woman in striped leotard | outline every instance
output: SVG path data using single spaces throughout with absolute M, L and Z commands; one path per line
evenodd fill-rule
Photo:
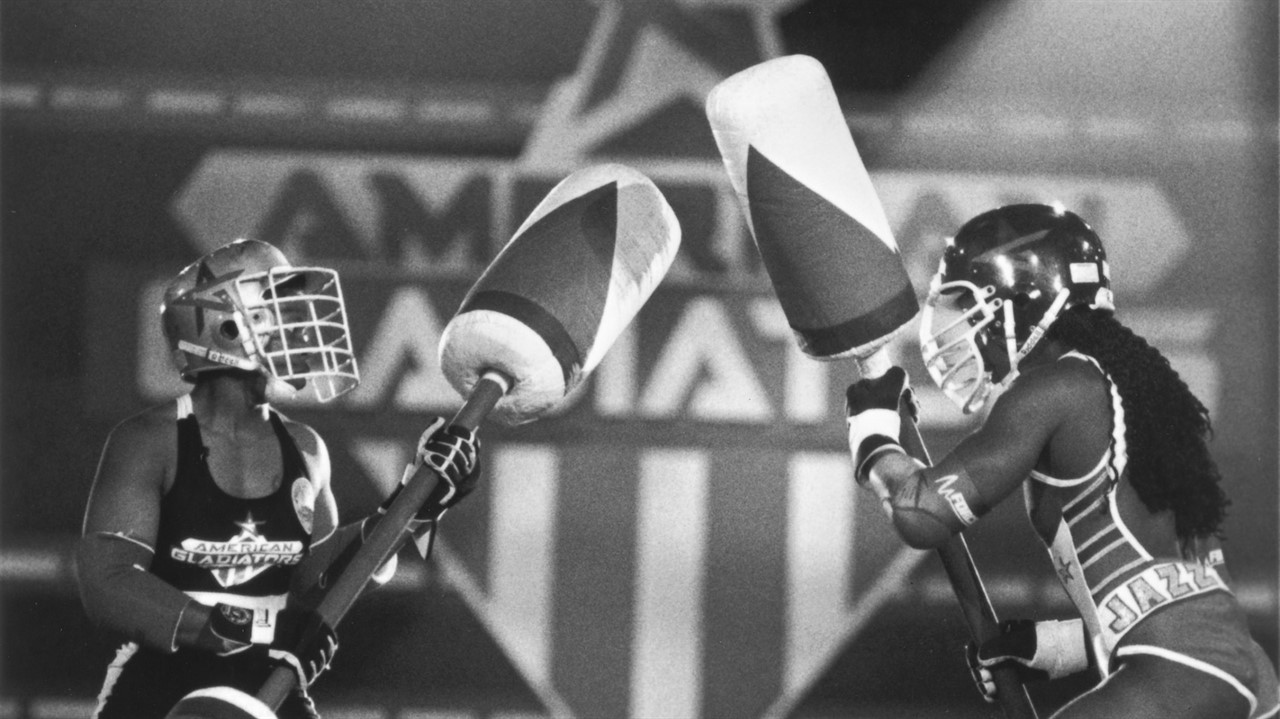
M 1029 517 L 1079 615 L 1062 621 L 1006 622 L 1003 635 L 971 651 L 971 667 L 986 698 L 996 696 L 990 668 L 1012 663 L 1025 678 L 1054 678 L 1092 669 L 1101 681 L 1055 713 L 1055 719 L 1130 718 L 1173 719 L 1259 719 L 1276 716 L 1279 699 L 1274 665 L 1252 637 L 1230 583 L 1218 541 L 1228 503 L 1206 443 L 1210 431 L 1209 414 L 1159 352 L 1116 320 L 1104 250 L 1095 232 L 1075 214 L 1053 206 L 1027 204 L 997 208 L 969 220 L 948 243 L 921 320 L 923 361 L 938 386 L 968 413 L 991 405 L 982 425 L 931 468 L 911 458 L 899 447 L 898 403 L 911 392 L 902 369 L 851 385 L 847 393 L 851 450 L 858 480 L 876 491 L 900 536 L 915 547 L 937 547 L 1013 493 L 1022 489 Z M 993 385 L 1003 390 L 988 404 Z

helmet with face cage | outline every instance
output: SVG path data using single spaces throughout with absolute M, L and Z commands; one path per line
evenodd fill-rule
M 182 270 L 165 288 L 161 310 L 162 324 L 174 363 L 184 379 L 192 382 L 200 374 L 213 371 L 240 370 L 260 373 L 268 377 L 268 391 L 273 399 L 327 402 L 355 388 L 360 381 L 349 333 L 343 298 L 336 271 L 313 267 L 294 267 L 280 250 L 267 243 L 253 240 L 237 240 L 211 251 Z
M 966 414 L 982 408 L 995 382 L 1006 388 L 1018 375 L 1018 367 L 1063 310 L 1080 305 L 1109 310 L 1114 310 L 1106 256 L 1099 237 L 1079 216 L 1056 205 L 1013 204 L 985 212 L 966 222 L 946 245 L 938 270 L 931 283 L 920 324 L 920 341 L 923 361 L 934 381 Z M 989 367 L 993 359 L 1006 366 Z

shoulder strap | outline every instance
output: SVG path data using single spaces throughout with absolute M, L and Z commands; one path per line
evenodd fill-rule
M 298 476 L 310 477 L 307 465 L 297 444 L 280 415 L 274 409 L 270 409 L 270 420 L 281 447 L 284 460 L 284 470 L 286 478 Z

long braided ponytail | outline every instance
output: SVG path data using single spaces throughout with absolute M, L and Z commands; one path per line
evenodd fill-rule
M 1161 353 L 1121 323 L 1110 312 L 1077 308 L 1064 312 L 1049 329 L 1048 335 L 1095 358 L 1117 384 L 1126 416 L 1130 482 L 1145 505 L 1153 511 L 1173 510 L 1178 537 L 1184 542 L 1219 534 L 1229 501 L 1220 486 L 1220 475 L 1206 443 L 1213 433 L 1208 412 Z

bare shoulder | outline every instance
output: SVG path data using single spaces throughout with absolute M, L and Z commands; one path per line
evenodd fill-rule
M 154 450 L 160 447 L 176 447 L 175 435 L 177 419 L 175 401 L 170 401 L 141 410 L 119 422 L 111 431 L 108 439 L 109 443 L 131 451 Z
M 154 538 L 154 527 L 147 524 L 158 512 L 159 501 L 174 476 L 177 454 L 175 402 L 171 401 L 134 414 L 119 422 L 108 435 L 95 475 L 85 519 L 84 530 L 114 532 L 138 537 L 147 542 Z
M 1100 370 L 1087 360 L 1069 357 L 1026 369 L 1001 398 L 1012 406 L 1029 408 L 1039 412 L 1048 411 L 1055 413 L 1069 412 L 1073 408 L 1095 403 L 1108 398 L 1108 391 L 1104 376 Z
M 316 430 L 306 423 L 293 419 L 284 414 L 277 411 L 276 413 L 300 450 L 305 454 L 313 455 L 325 450 L 324 441 Z
M 1021 376 L 1004 399 L 1010 400 L 1009 406 L 1013 410 L 1005 420 L 1005 426 L 1036 433 L 1049 450 L 1038 465 L 1038 470 L 1057 477 L 1079 477 L 1094 468 L 1111 441 L 1112 415 L 1112 401 L 1109 385 L 1103 372 L 1090 361 L 1073 357 L 1066 357 L 1031 369 Z
M 284 426 L 292 438 L 307 464 L 313 480 L 321 482 L 326 481 L 329 473 L 329 457 L 327 445 L 318 432 L 308 424 L 292 419 L 282 413 L 277 412 Z
M 1109 406 L 1106 384 L 1102 374 L 1088 361 L 1067 360 L 1050 362 L 1024 369 L 1015 382 L 996 399 L 984 424 L 984 434 L 994 442 L 1005 443 L 1017 438 L 1032 445 L 1046 443 L 1061 430 L 1073 426 L 1082 418 L 1094 417 Z

